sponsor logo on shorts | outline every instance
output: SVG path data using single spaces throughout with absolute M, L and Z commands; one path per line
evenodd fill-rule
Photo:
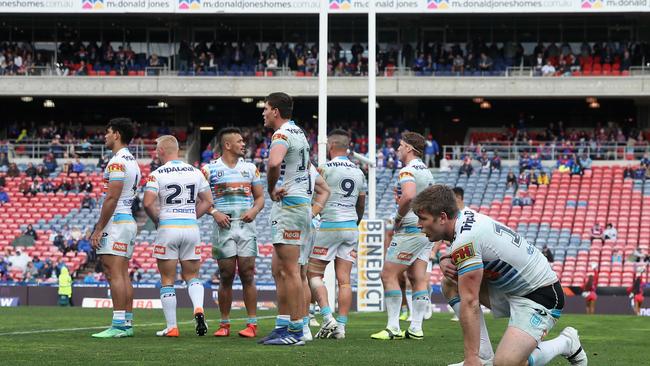
M 467 260 L 475 256 L 475 251 L 473 247 L 473 243 L 468 243 L 458 248 L 452 252 L 451 257 L 453 263 L 457 266 Z
M 119 242 L 114 242 L 112 248 L 114 251 L 126 253 L 128 249 L 128 244 Z
M 315 246 L 312 251 L 312 254 L 316 255 L 320 255 L 322 256 L 327 255 L 328 251 L 328 248 Z
M 158 245 L 157 244 L 154 248 L 154 252 L 155 254 L 164 255 L 166 254 L 166 247 Z
M 284 230 L 283 233 L 283 238 L 286 240 L 300 240 L 301 236 L 301 231 L 299 230 Z
M 201 253 L 201 249 L 199 247 L 195 247 L 194 251 L 195 253 L 195 255 L 200 255 Z
M 413 255 L 412 253 L 404 252 L 400 252 L 397 256 L 397 258 L 398 260 L 409 261 L 412 259 Z

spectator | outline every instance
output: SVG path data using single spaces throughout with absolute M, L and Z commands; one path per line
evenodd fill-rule
M 527 190 L 518 190 L 516 196 L 513 200 L 513 206 L 528 206 L 533 205 L 534 201 Z
M 84 192 L 88 193 L 92 193 L 93 189 L 93 185 L 90 180 L 90 179 L 86 177 L 83 182 L 79 185 L 79 191 L 80 193 Z
M 492 69 L 493 64 L 493 60 L 489 56 L 484 53 L 481 53 L 480 56 L 479 63 L 479 67 L 480 71 L 484 72 L 489 71 Z
M 509 171 L 507 177 L 506 184 L 506 188 L 513 188 L 516 190 L 518 186 L 517 183 L 517 179 L 513 171 Z
M 97 284 L 98 282 L 93 272 L 89 271 L 88 271 L 84 277 L 83 283 L 86 284 Z
M 580 163 L 578 162 L 574 162 L 576 163 L 573 163 L 570 169 L 570 175 L 578 175 L 582 176 L 584 173 L 583 169 Z
M 622 263 L 623 260 L 621 251 L 619 250 L 615 250 L 612 255 L 612 263 Z
M 48 258 L 47 258 L 39 274 L 40 277 L 44 279 L 49 279 L 53 276 L 54 272 L 54 267 L 50 259 Z
M 605 240 L 616 240 L 617 238 L 617 232 L 616 228 L 614 228 L 612 223 L 608 223 L 605 230 L 604 231 L 603 235 Z
M 53 241 L 52 241 L 54 246 L 58 248 L 61 252 L 66 253 L 66 250 L 65 239 L 61 231 L 57 231 Z
M 0 174 L 0 187 L 5 187 L 6 185 L 6 181 L 5 174 Z
M 19 177 L 20 175 L 20 171 L 16 163 L 10 163 L 7 172 L 6 176 L 9 177 Z
M 650 167 L 650 157 L 647 153 L 645 154 L 644 154 L 640 162 L 640 165 L 645 168 Z
M 16 250 L 15 255 L 9 256 L 8 259 L 11 264 L 11 268 L 14 269 L 18 269 L 22 271 L 24 271 L 27 267 L 27 263 L 31 262 L 30 261 L 30 257 L 18 250 Z
M 85 192 L 84 197 L 82 200 L 81 208 L 83 208 L 93 210 L 96 206 L 96 202 L 94 198 L 92 197 L 87 193 L 86 194 Z
M 55 155 L 52 153 L 48 153 L 43 159 L 43 164 L 45 168 L 48 172 L 53 172 L 55 171 L 57 167 L 57 163 Z
M 102 155 L 98 158 L 98 162 L 96 166 L 102 170 L 102 171 L 105 170 L 106 167 L 108 163 L 108 158 Z
M 425 154 L 425 165 L 428 167 L 435 167 L 435 160 L 440 153 L 440 149 L 438 144 L 436 140 L 434 140 L 432 134 L 429 134 L 426 142 L 424 154 Z
M 467 177 L 469 178 L 472 173 L 474 168 L 473 167 L 471 163 L 471 160 L 468 160 L 466 159 L 463 164 L 459 169 L 459 175 L 466 174 Z
M 646 168 L 639 166 L 634 172 L 634 179 L 637 179 L 642 180 L 645 178 L 646 174 Z
M 588 154 L 586 153 L 582 153 L 584 154 L 580 157 L 579 162 L 580 164 L 584 170 L 591 169 L 592 165 L 592 161 Z
M 629 178 L 634 178 L 635 170 L 630 166 L 629 166 L 625 168 L 623 174 L 624 179 Z
M 38 277 L 39 272 L 38 271 L 34 266 L 34 265 L 31 261 L 27 263 L 26 267 L 23 272 L 23 281 L 26 282 L 35 282 Z
M 40 164 L 39 165 L 36 170 L 36 175 L 42 179 L 48 178 L 49 177 L 49 173 L 44 165 Z
M 531 168 L 530 163 L 530 159 L 527 153 L 524 153 L 521 157 L 519 161 L 519 165 L 520 171 L 527 170 Z
M 595 223 L 591 231 L 591 237 L 590 239 L 593 244 L 594 239 L 595 240 L 600 240 L 604 245 L 604 236 L 603 231 L 599 224 L 600 223 Z
M 32 225 L 33 224 L 29 224 L 26 229 L 23 233 L 23 235 L 27 236 L 31 236 L 34 240 L 37 240 L 38 238 L 37 232 L 34 229 Z
M 27 176 L 32 179 L 33 179 L 37 176 L 37 172 L 36 169 L 32 163 L 30 161 L 30 164 L 29 162 L 25 171 L 26 176 Z
M 549 59 L 548 59 L 545 65 L 541 68 L 542 76 L 548 77 L 549 76 L 554 76 L 556 71 L 555 67 L 553 65 L 551 60 Z
M 37 193 L 40 192 L 41 189 L 40 182 L 38 179 L 34 179 L 31 184 L 28 190 L 28 194 L 29 192 L 32 196 L 36 196 Z
M 630 256 L 629 260 L 633 262 L 640 262 L 646 257 L 644 253 L 643 252 L 642 248 L 639 247 L 641 246 L 637 246 L 633 252 L 633 253 L 630 254 Z
M 46 193 L 55 193 L 61 187 L 56 187 L 51 179 L 47 178 L 49 179 L 44 179 L 40 187 L 40 191 Z
M 531 176 L 529 172 L 527 171 L 521 171 L 519 175 L 518 180 L 517 182 L 519 187 L 526 187 L 529 185 L 530 185 L 531 180 Z
M 44 266 L 44 262 L 40 260 L 38 256 L 33 256 L 32 260 L 32 264 L 33 262 L 35 268 L 40 272 L 43 268 Z
M 451 171 L 451 166 L 449 158 L 449 156 L 444 156 L 440 161 L 440 166 L 439 171 L 443 172 L 447 172 Z
M 537 178 L 537 184 L 540 185 L 549 185 L 550 183 L 549 177 L 545 171 L 542 171 L 538 177 Z
M 5 204 L 10 202 L 10 198 L 8 194 L 5 190 L 4 187 L 0 186 L 0 206 L 2 206 Z
M 72 172 L 75 173 L 80 174 L 84 172 L 84 168 L 85 168 L 84 164 L 79 160 L 81 159 L 77 157 L 72 165 Z
M 546 244 L 544 244 L 542 251 L 542 253 L 546 258 L 549 263 L 555 262 L 554 261 L 554 256 L 551 250 L 550 250 Z
M 7 156 L 6 153 L 2 152 L 0 152 L 0 167 L 9 167 L 9 161 Z
M 501 159 L 499 155 L 497 154 L 495 154 L 493 158 L 491 160 L 490 166 L 491 170 L 495 170 L 500 171 L 501 169 Z

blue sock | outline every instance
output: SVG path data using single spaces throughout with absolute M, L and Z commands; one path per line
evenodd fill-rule
M 332 314 L 332 311 L 330 307 L 328 306 L 324 306 L 326 307 L 321 308 L 320 314 L 324 316 Z
M 249 317 L 247 320 L 247 324 L 251 324 L 256 325 L 257 323 L 257 318 L 255 317 Z
M 338 323 L 343 324 L 343 325 L 347 324 L 348 318 L 347 316 L 339 315 L 336 319 Z
M 230 319 L 221 319 L 220 322 L 222 324 L 230 324 Z
M 125 315 L 125 326 L 128 328 L 132 328 L 133 318 L 133 313 L 131 312 L 126 312 Z
M 123 310 L 119 311 L 113 311 L 112 326 L 114 328 L 116 328 L 122 330 L 126 330 L 126 326 L 125 313 L 127 313 Z
M 303 316 L 303 326 L 308 326 L 309 324 L 309 316 L 305 316 L 304 318 Z
M 297 320 L 299 321 L 291 321 L 288 328 L 288 331 L 294 333 L 302 333 L 303 327 L 303 321 L 301 320 Z
M 290 322 L 290 316 L 288 315 L 278 315 L 276 318 L 276 324 L 275 328 L 284 328 L 289 326 Z

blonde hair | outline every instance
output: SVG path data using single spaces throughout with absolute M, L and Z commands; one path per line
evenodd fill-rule
M 179 145 L 177 140 L 174 136 L 170 135 L 164 135 L 156 138 L 157 147 L 162 150 L 165 154 L 176 153 L 179 151 Z

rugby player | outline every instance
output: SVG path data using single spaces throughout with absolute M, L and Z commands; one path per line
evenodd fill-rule
M 109 283 L 113 302 L 113 315 L 111 327 L 101 332 L 91 335 L 96 338 L 113 338 L 130 337 L 134 335 L 132 324 L 133 288 L 128 273 L 129 261 L 133 253 L 137 228 L 136 222 L 132 215 L 131 207 L 136 194 L 141 174 L 136 160 L 127 148 L 135 133 L 135 129 L 131 120 L 127 118 L 116 118 L 110 120 L 106 128 L 105 141 L 105 146 L 113 152 L 113 156 L 109 161 L 104 171 L 103 177 L 105 194 L 101 209 L 100 216 L 91 236 L 91 243 L 102 263 L 106 277 Z
M 423 339 L 422 322 L 430 301 L 428 286 L 428 276 L 426 270 L 433 244 L 426 237 L 417 226 L 417 217 L 410 208 L 412 199 L 434 182 L 431 172 L 421 159 L 426 141 L 422 135 L 412 132 L 403 132 L 397 154 L 404 166 L 399 172 L 396 188 L 398 199 L 398 209 L 394 219 L 394 232 L 393 239 L 387 250 L 385 263 L 381 273 L 385 294 L 385 301 L 388 318 L 386 329 L 371 335 L 371 339 L 387 340 L 408 338 L 413 339 Z M 402 296 L 399 284 L 399 276 L 406 271 L 413 288 L 413 312 L 410 327 L 404 332 L 400 330 L 399 318 Z
M 238 128 L 229 127 L 221 130 L 218 135 L 219 144 L 222 151 L 222 157 L 205 165 L 202 169 L 212 189 L 214 198 L 214 207 L 211 211 L 215 224 L 213 235 L 213 256 L 217 259 L 220 276 L 218 295 L 221 318 L 219 328 L 213 336 L 225 337 L 230 335 L 230 313 L 232 302 L 232 286 L 237 270 L 243 287 L 244 301 L 248 315 L 246 328 L 237 333 L 243 337 L 251 338 L 257 336 L 257 318 L 256 314 L 257 298 L 255 279 L 255 262 L 258 252 L 255 219 L 264 206 L 264 192 L 260 174 L 255 165 L 243 160 L 246 150 L 246 144 Z
M 506 226 L 486 216 L 467 208 L 459 210 L 452 189 L 442 185 L 435 185 L 420 193 L 412 203 L 412 209 L 419 216 L 418 225 L 430 241 L 447 240 L 452 242 L 450 254 L 441 258 L 441 267 L 445 276 L 442 284 L 443 292 L 453 307 L 460 306 L 459 316 L 464 336 L 464 365 L 481 365 L 492 364 L 492 360 L 485 360 L 480 357 L 480 303 L 489 308 L 496 317 L 509 317 L 509 324 L 494 356 L 493 365 L 545 365 L 558 355 L 566 357 L 572 365 L 587 365 L 587 356 L 581 346 L 577 330 L 567 326 L 556 339 L 542 341 L 558 320 L 564 306 L 564 293 L 555 273 L 542 253 L 518 234 Z
M 278 314 L 276 321 L 276 328 L 260 341 L 266 345 L 304 345 L 303 328 L 304 297 L 299 265 L 300 247 L 308 243 L 311 220 L 311 208 L 312 194 L 309 182 L 310 147 L 302 129 L 291 120 L 293 111 L 293 99 L 285 93 L 273 93 L 265 98 L 265 106 L 263 111 L 264 125 L 274 130 L 268 161 L 267 184 L 268 193 L 274 203 L 270 214 L 273 247 L 272 270 L 275 281 L 279 309 L 286 310 L 287 314 Z
M 163 165 L 151 173 L 147 179 L 143 203 L 145 211 L 157 227 L 157 234 L 154 244 L 154 254 L 161 277 L 160 297 L 167 326 L 155 335 L 166 337 L 179 337 L 179 332 L 176 317 L 176 294 L 174 286 L 177 264 L 181 264 L 181 276 L 187 284 L 188 293 L 193 305 L 197 336 L 203 336 L 208 332 L 203 308 L 204 298 L 204 288 L 199 276 L 201 253 L 200 244 L 201 238 L 197 220 L 212 208 L 212 199 L 209 186 L 201 171 L 188 164 L 181 161 L 178 156 L 179 148 L 177 139 L 169 134 L 157 138 L 156 152 Z
M 362 171 L 352 162 L 347 158 L 350 139 L 346 131 L 342 130 L 333 130 L 328 137 L 328 152 L 331 160 L 319 168 L 321 175 L 332 190 L 332 194 L 321 213 L 321 221 L 309 259 L 308 277 L 311 289 L 320 307 L 323 318 L 323 325 L 315 337 L 345 339 L 345 327 L 347 323 L 349 310 L 352 304 L 352 293 L 350 285 L 350 273 L 357 256 L 358 238 L 358 225 L 363 217 L 365 206 L 365 177 Z M 327 290 L 323 282 L 323 278 L 326 266 L 333 260 L 339 289 L 338 304 L 339 311 L 338 316 L 334 318 L 328 299 Z

